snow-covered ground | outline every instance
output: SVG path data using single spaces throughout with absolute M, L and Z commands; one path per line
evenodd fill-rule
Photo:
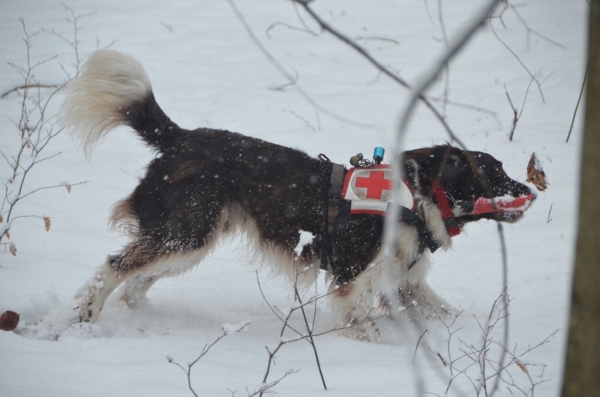
M 0 309 L 20 312 L 22 320 L 15 332 L 0 332 L 0 396 L 191 396 L 185 374 L 167 359 L 186 365 L 222 333 L 221 325 L 251 321 L 249 328 L 221 339 L 192 369 L 191 384 L 200 396 L 244 396 L 260 387 L 267 365 L 265 346 L 277 346 L 282 325 L 263 301 L 255 273 L 270 304 L 282 308 L 293 305 L 293 294 L 287 283 L 272 277 L 258 263 L 251 266 L 237 239 L 221 246 L 210 258 L 183 277 L 159 281 L 149 292 L 149 302 L 134 311 L 110 299 L 97 324 L 74 324 L 73 295 L 109 253 L 117 251 L 125 241 L 106 226 L 111 205 L 131 192 L 153 154 L 132 134 L 121 128 L 107 137 L 88 160 L 67 135 L 58 135 L 44 151 L 48 154 L 63 153 L 37 166 L 27 178 L 26 191 L 45 186 L 89 181 L 68 193 L 64 188 L 43 190 L 17 204 L 17 215 L 50 216 L 52 227 L 47 233 L 40 218 L 15 219 L 10 231 L 18 256 L 0 251 Z M 142 1 L 82 0 L 68 4 L 77 14 L 96 13 L 78 19 L 79 53 L 82 57 L 117 40 L 111 48 L 133 55 L 147 68 L 158 103 L 173 120 L 186 129 L 201 126 L 228 129 L 331 158 L 347 165 L 351 155 L 390 145 L 408 91 L 381 74 L 351 48 L 319 29 L 305 12 L 298 11 L 312 33 L 293 28 L 305 29 L 290 1 L 233 1 L 257 40 L 277 65 L 253 41 L 229 0 Z M 488 152 L 502 161 L 509 175 L 522 182 L 531 152 L 538 154 L 550 183 L 520 223 L 505 226 L 510 302 L 509 348 L 520 354 L 558 330 L 547 342 L 519 359 L 529 373 L 512 364 L 509 370 L 515 385 L 528 389 L 532 378 L 537 396 L 558 396 L 561 383 L 576 224 L 578 179 L 583 108 L 578 113 L 570 143 L 565 142 L 583 79 L 586 59 L 587 5 L 585 1 L 512 2 L 492 26 L 520 61 L 495 37 L 488 24 L 452 63 L 449 72 L 428 94 L 441 100 L 448 79 L 449 102 L 444 110 L 449 124 L 470 149 Z M 440 321 L 386 331 L 385 345 L 368 344 L 329 334 L 315 339 L 328 391 L 323 390 L 311 346 L 304 341 L 282 346 L 268 380 L 274 381 L 290 370 L 296 370 L 272 389 L 284 396 L 443 395 L 452 375 L 437 354 L 448 360 L 447 330 Z M 324 20 L 366 48 L 377 59 L 413 83 L 445 49 L 438 1 L 367 1 L 317 0 L 310 5 Z M 502 288 L 500 245 L 495 222 L 478 222 L 454 239 L 452 251 L 435 253 L 430 285 L 462 313 L 454 325 L 449 352 L 455 360 L 468 345 L 481 346 L 481 328 Z M 70 38 L 74 28 L 66 20 L 70 15 L 58 1 L 24 0 L 0 4 L 0 91 L 4 93 L 22 83 L 19 75 L 8 63 L 27 64 L 20 16 L 30 33 L 44 28 Z M 31 39 L 31 63 L 59 55 L 36 70 L 40 83 L 51 84 L 65 80 L 61 65 L 72 74 L 73 48 L 54 34 L 42 32 Z M 430 111 L 420 106 L 404 143 L 408 149 L 446 142 L 450 139 Z M 0 100 L 0 150 L 10 158 L 21 143 L 13 124 L 20 116 L 19 97 L 13 92 Z M 473 15 L 481 1 L 440 2 L 446 36 L 451 39 Z M 476 365 L 454 380 L 447 394 L 475 396 L 473 386 L 481 377 Z M 325 300 L 316 308 L 317 330 L 331 328 Z M 507 138 L 514 121 L 505 88 L 521 114 L 512 142 Z M 501 381 L 497 396 L 520 395 L 520 390 Z M 8 165 L 0 158 L 0 178 L 4 184 L 9 176 Z M 455 363 L 454 375 L 471 364 L 467 357 Z M 56 114 L 63 98 L 57 96 L 48 111 Z M 532 84 L 524 101 L 531 78 L 523 63 L 542 85 Z M 501 341 L 502 322 L 493 333 L 494 341 Z M 297 84 L 275 90 L 289 82 L 286 76 L 297 77 Z M 495 361 L 500 353 L 495 344 L 489 351 Z M 327 290 L 320 277 L 319 292 Z M 301 328 L 300 316 L 291 321 Z

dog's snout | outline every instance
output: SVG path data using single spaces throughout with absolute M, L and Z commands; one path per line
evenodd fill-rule
M 519 183 L 519 188 L 516 195 L 514 196 L 522 196 L 533 195 L 534 200 L 536 197 L 537 199 L 537 192 L 534 190 L 523 184 Z
M 496 185 L 495 184 L 493 189 L 496 197 L 509 196 L 513 197 L 517 197 L 531 195 L 536 195 L 528 186 L 508 178 L 504 182 Z

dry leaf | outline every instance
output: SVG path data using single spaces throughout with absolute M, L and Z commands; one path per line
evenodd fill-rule
M 518 361 L 516 361 L 516 365 L 525 373 L 527 373 L 527 369 L 526 368 L 523 364 Z
M 44 217 L 43 220 L 44 220 L 45 228 L 47 232 L 50 230 L 51 222 L 50 223 L 50 218 L 46 217 Z
M 542 168 L 540 163 L 535 154 L 533 152 L 527 167 L 527 176 L 528 174 L 527 182 L 533 183 L 536 187 L 538 191 L 544 191 L 547 187 L 547 183 L 545 179 L 545 173 Z
M 69 194 L 71 191 L 71 185 L 66 183 L 65 182 L 65 186 Z
M 16 256 L 17 248 L 16 250 L 16 246 L 12 241 L 9 245 L 9 249 L 10 253 L 14 256 Z
M 11 311 L 4 311 L 0 316 L 0 329 L 6 331 L 10 331 L 14 330 L 17 326 L 19 321 L 20 316 L 18 313 Z
M 0 223 L 3 222 L 3 218 L 1 214 L 0 217 Z
M 5 234 L 8 239 L 12 238 L 10 236 L 10 232 L 7 230 Z

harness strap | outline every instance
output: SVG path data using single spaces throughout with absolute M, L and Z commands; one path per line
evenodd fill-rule
M 321 257 L 320 269 L 329 270 L 330 266 L 330 260 L 333 249 L 333 241 L 339 224 L 349 217 L 350 213 L 350 201 L 342 199 L 342 187 L 345 174 L 345 170 L 343 166 L 338 164 L 332 164 L 329 189 L 327 200 L 327 212 L 326 216 L 327 222 L 327 236 Z
M 453 237 L 460 234 L 460 229 L 455 219 L 449 204 L 448 199 L 443 188 L 434 181 L 433 180 L 432 184 L 434 191 L 434 196 L 436 200 L 438 208 L 440 209 L 447 231 L 450 237 Z
M 427 246 L 433 254 L 441 246 L 433 237 L 430 231 L 426 226 L 425 223 L 416 213 L 405 207 L 400 207 L 399 215 L 399 219 L 406 224 L 416 227 L 419 238 L 419 240 Z M 390 204 L 388 204 L 389 209 Z

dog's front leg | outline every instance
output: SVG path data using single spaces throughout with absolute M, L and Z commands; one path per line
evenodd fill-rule
M 361 341 L 381 343 L 381 336 L 375 320 L 384 314 L 385 308 L 381 301 L 380 294 L 377 293 L 380 274 L 380 267 L 373 266 L 363 272 L 353 280 L 343 283 L 338 283 L 334 280 L 330 286 L 331 302 L 331 306 L 336 328 L 341 335 Z
M 406 314 L 411 318 L 416 320 L 427 319 L 434 319 L 439 316 L 444 317 L 453 312 L 454 308 L 430 288 L 426 281 L 427 274 L 431 265 L 430 259 L 428 254 L 424 253 L 421 257 L 411 268 L 406 270 L 406 274 L 398 288 L 398 295 L 401 303 L 405 309 Z

